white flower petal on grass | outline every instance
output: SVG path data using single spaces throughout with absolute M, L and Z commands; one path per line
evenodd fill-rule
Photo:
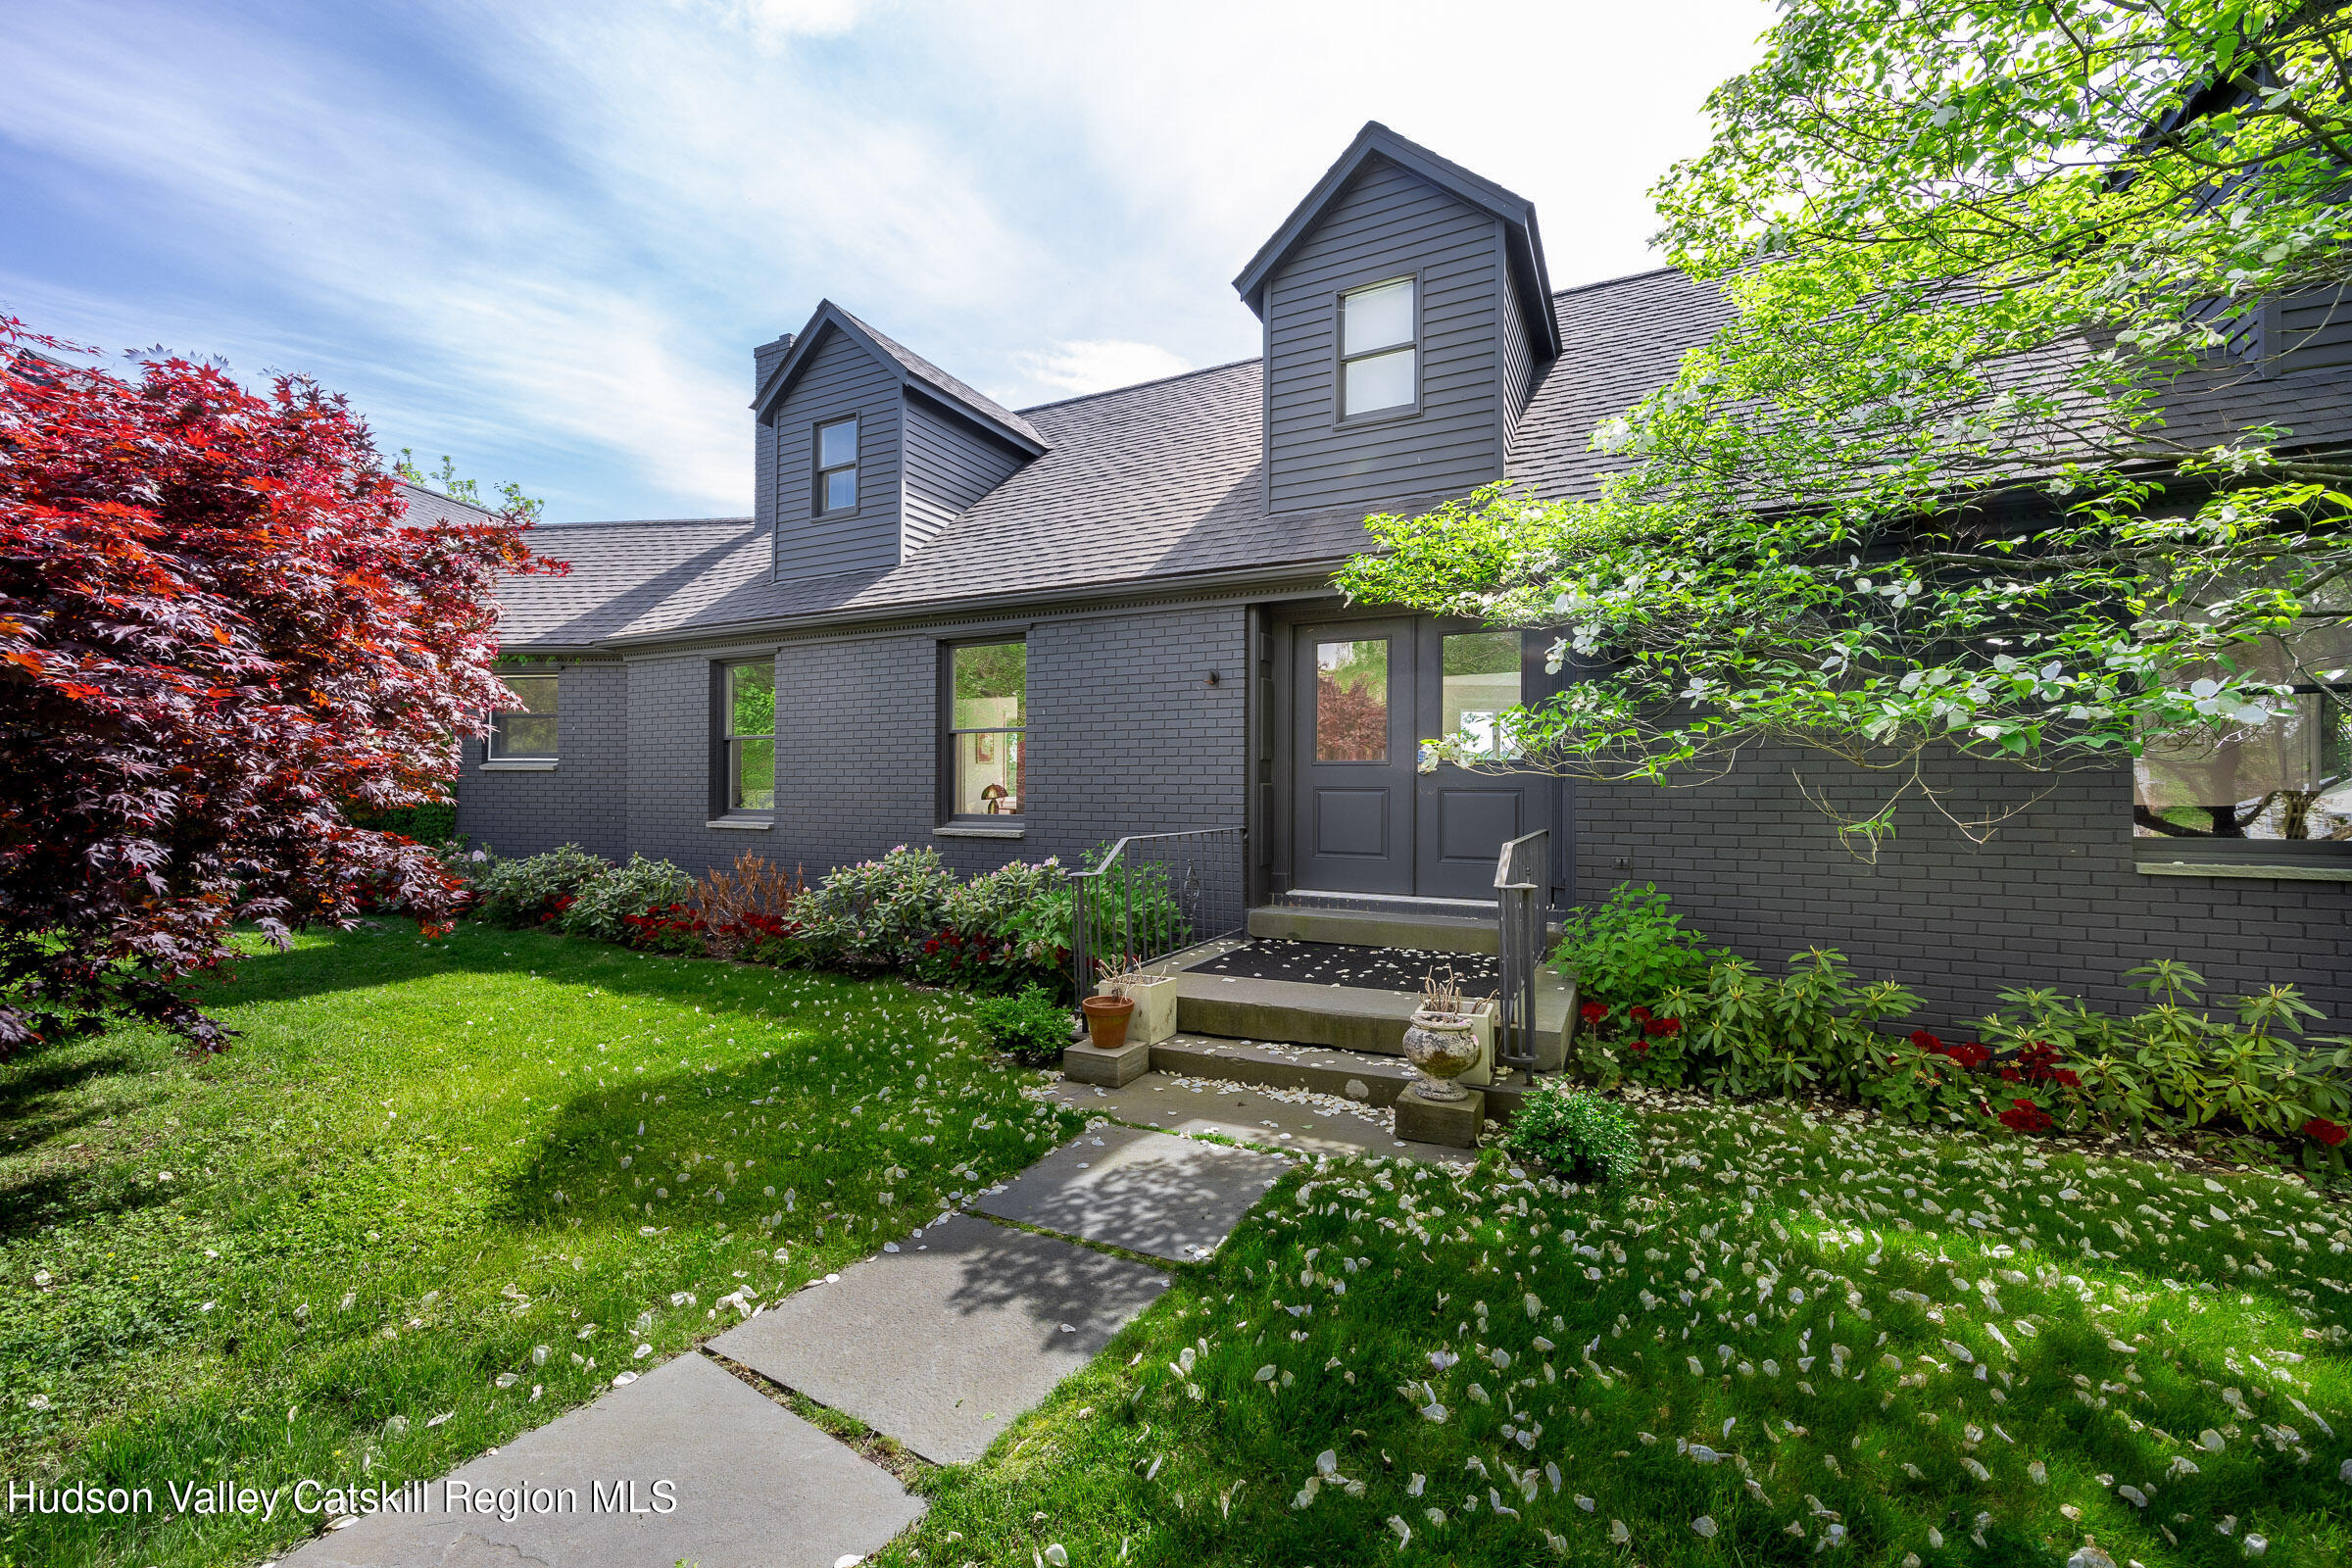
M 1621 1545 L 1631 1544 L 1631 1531 L 1622 1520 L 1612 1519 L 1610 1529 L 1610 1538 L 1613 1544 Z
M 1703 1514 L 1691 1520 L 1691 1529 L 1702 1538 L 1711 1539 L 1716 1536 L 1718 1527 L 1712 1517 Z

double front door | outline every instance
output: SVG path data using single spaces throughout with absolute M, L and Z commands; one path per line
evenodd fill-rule
M 1522 701 L 1528 658 L 1521 634 L 1411 617 L 1302 623 L 1292 631 L 1291 769 L 1293 787 L 1293 885 L 1298 889 L 1491 900 L 1497 853 L 1504 842 L 1542 827 L 1550 796 L 1544 779 L 1444 763 L 1424 772 L 1419 765 L 1422 740 L 1460 733 L 1498 763 L 1508 761 L 1508 742 L 1495 718 Z

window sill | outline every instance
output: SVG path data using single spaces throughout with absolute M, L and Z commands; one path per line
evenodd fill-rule
M 937 826 L 932 830 L 935 837 L 954 838 L 1017 840 L 1025 837 L 1025 828 L 1018 824 L 1002 826 L 986 824 L 957 822 Z
M 710 829 L 760 831 L 773 830 L 774 818 L 765 816 L 743 816 L 732 815 L 706 821 L 706 827 Z
M 477 771 L 552 771 L 558 769 L 558 761 L 554 759 L 488 759 L 477 764 Z
M 2141 875 L 2214 877 L 2352 882 L 2352 863 L 2333 859 L 2299 863 L 2265 863 L 2219 860 L 2141 860 L 2134 867 Z

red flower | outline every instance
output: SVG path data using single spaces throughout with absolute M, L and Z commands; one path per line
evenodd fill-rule
M 1596 1025 L 1606 1018 L 1608 1009 L 1604 1004 L 1593 1003 L 1586 1003 L 1581 1006 L 1580 1011 L 1583 1021 L 1590 1025 Z
M 2014 1101 L 2010 1109 L 1999 1112 L 1997 1119 L 2005 1126 L 2020 1133 L 2034 1134 L 2046 1131 L 2053 1125 L 2052 1118 L 2029 1099 L 2020 1098 Z
M 2012 1083 L 2023 1081 L 2024 1075 L 2016 1065 L 2004 1065 L 1999 1070 L 1999 1075 L 2004 1081 Z
M 2301 1128 L 2302 1133 L 2315 1141 L 2331 1148 L 2343 1145 L 2351 1129 L 2327 1119 L 2315 1116 L 2306 1121 Z
M 1678 1019 L 1653 1017 L 1643 1024 L 1644 1033 L 1653 1036 L 1669 1036 L 1680 1032 L 1681 1025 Z
M 1948 1047 L 1945 1054 L 1964 1067 L 1972 1069 L 1982 1066 L 1990 1060 L 1991 1051 L 1977 1041 Z
M 1644 1053 L 1650 1049 L 1650 1040 L 1638 1036 L 1632 1041 L 1632 1049 L 1638 1053 Z
M 1651 1018 L 1652 1014 L 1649 1009 L 1644 1006 L 1637 1004 L 1629 1008 L 1629 1018 L 1636 1023 L 1644 1023 Z
M 1940 1039 L 1923 1027 L 1912 1032 L 1908 1038 L 1913 1045 L 1924 1052 L 1933 1053 L 1939 1053 L 1942 1046 Z
M 2079 1074 L 2072 1069 L 2056 1068 L 2048 1075 L 2056 1082 L 2067 1088 L 2073 1089 L 2082 1086 Z

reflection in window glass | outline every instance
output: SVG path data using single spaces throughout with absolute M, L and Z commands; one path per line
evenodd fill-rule
M 1500 716 L 1521 703 L 1521 662 L 1519 634 L 1513 630 L 1447 635 L 1443 640 L 1442 734 L 1468 736 L 1472 752 L 1498 759 L 1518 757 L 1520 748 L 1504 736 Z
M 729 808 L 764 811 L 774 808 L 775 753 L 775 701 L 773 662 L 735 663 L 725 667 L 725 740 L 728 759 Z
M 2243 675 L 2293 687 L 2293 694 L 2265 703 L 2274 716 L 2263 724 L 2217 731 L 2202 731 L 2151 740 L 2134 765 L 2134 829 L 2136 837 L 2195 840 L 2352 841 L 2352 685 L 2345 682 L 2345 666 L 2352 665 L 2352 629 L 2338 625 L 2292 640 L 2261 639 L 2238 658 Z M 2174 677 L 2182 684 L 2229 673 L 2209 666 L 2183 669 Z
M 1384 639 L 1325 642 L 1316 644 L 1315 760 L 1319 762 L 1384 761 L 1388 754 L 1388 640 Z
M 960 816 L 1019 815 L 1025 791 L 1025 719 L 1026 657 L 1025 642 L 960 646 L 951 652 L 951 690 L 952 813 Z
M 503 677 L 514 704 L 493 714 L 490 753 L 493 758 L 552 759 L 558 755 L 558 677 L 551 675 L 516 675 Z
M 1415 280 L 1407 277 L 1353 290 L 1341 298 L 1341 413 L 1343 416 L 1413 406 L 1417 398 L 1417 320 Z
M 818 511 L 823 514 L 857 509 L 858 502 L 858 421 L 855 416 L 816 427 Z

